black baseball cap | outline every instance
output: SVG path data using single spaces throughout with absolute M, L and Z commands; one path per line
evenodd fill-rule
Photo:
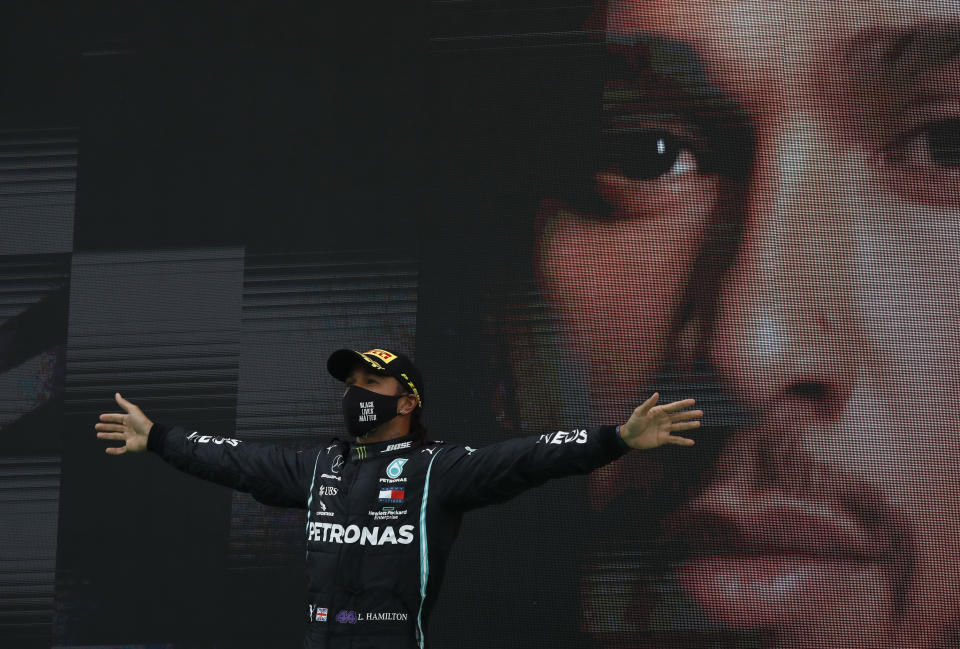
M 351 349 L 341 349 L 332 353 L 328 359 L 327 366 L 328 372 L 339 381 L 345 381 L 358 363 L 364 364 L 367 370 L 375 373 L 395 377 L 418 400 L 418 407 L 423 407 L 423 381 L 422 376 L 409 357 L 401 353 L 392 352 L 382 349 L 372 349 L 362 353 Z

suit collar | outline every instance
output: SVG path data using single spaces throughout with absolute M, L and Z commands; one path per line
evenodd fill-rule
M 351 461 L 360 462 L 380 457 L 387 457 L 408 452 L 412 449 L 422 445 L 422 441 L 414 435 L 409 434 L 404 436 L 373 443 L 351 443 L 350 455 Z

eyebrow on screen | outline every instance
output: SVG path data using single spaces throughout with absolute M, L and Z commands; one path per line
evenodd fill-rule
M 877 77 L 901 87 L 913 85 L 927 75 L 960 58 L 960 22 L 924 24 L 905 29 L 880 29 L 874 30 L 844 45 L 841 50 L 841 56 L 853 66 L 852 71 L 857 77 L 868 79 Z
M 693 47 L 685 42 L 668 39 L 658 35 L 641 33 L 629 36 L 611 35 L 606 44 L 608 57 L 604 64 L 604 78 L 608 80 L 625 79 L 639 82 L 643 91 L 652 95 L 659 93 L 680 100 L 714 100 L 724 98 L 722 91 L 711 83 L 705 69 Z

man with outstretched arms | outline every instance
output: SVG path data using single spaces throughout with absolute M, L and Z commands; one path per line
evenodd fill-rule
M 101 414 L 97 437 L 124 443 L 105 450 L 111 454 L 149 450 L 188 474 L 252 494 L 262 504 L 306 508 L 308 597 L 306 611 L 309 619 L 304 646 L 310 648 L 407 649 L 428 647 L 424 632 L 441 583 L 446 560 L 465 511 L 506 500 L 551 478 L 585 473 L 609 463 L 633 448 L 647 449 L 666 444 L 692 445 L 694 441 L 674 434 L 697 427 L 703 412 L 691 409 L 693 399 L 658 406 L 655 393 L 620 426 L 564 430 L 506 441 L 481 449 L 427 440 L 420 419 L 425 389 L 421 374 L 407 356 L 379 349 L 362 352 L 338 350 L 328 358 L 328 371 L 347 386 L 341 403 L 350 439 L 331 439 L 303 453 L 273 445 L 252 444 L 150 421 L 138 407 L 116 394 L 123 413 Z

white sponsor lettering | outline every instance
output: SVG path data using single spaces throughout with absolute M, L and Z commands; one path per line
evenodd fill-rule
M 379 528 L 373 528 L 363 527 L 362 530 L 360 543 L 363 545 L 377 545 L 377 532 Z
M 337 487 L 330 485 L 323 485 L 318 488 L 317 493 L 318 496 L 335 496 L 339 493 Z
M 405 516 L 408 510 L 404 509 L 403 510 L 387 509 L 382 510 L 368 510 L 368 515 L 372 517 L 375 520 L 396 520 L 400 518 L 400 516 Z
M 200 435 L 195 431 L 186 437 L 187 440 L 200 444 L 212 443 L 218 445 L 227 444 L 233 447 L 237 446 L 242 442 L 239 440 L 230 438 L 207 435 Z
M 324 473 L 322 473 L 319 477 L 324 478 L 331 479 L 339 481 L 343 478 L 340 476 Z
M 376 421 L 376 415 L 374 412 L 373 404 L 372 400 L 367 402 L 361 402 L 360 405 L 361 411 L 358 420 L 359 422 Z
M 551 444 L 577 443 L 582 444 L 586 443 L 587 439 L 587 430 L 576 429 L 570 432 L 562 431 L 558 431 L 555 433 L 539 435 L 538 443 Z
M 361 536 L 361 530 L 359 526 L 355 525 L 350 525 L 345 528 L 344 538 L 343 542 L 347 544 L 351 544 L 357 542 Z
M 414 539 L 414 525 L 404 525 L 399 528 L 399 536 L 392 526 L 376 527 L 361 527 L 357 525 L 349 525 L 345 527 L 339 524 L 333 523 L 310 521 L 307 525 L 307 540 L 328 543 L 348 544 L 359 543 L 363 545 L 410 544 Z
M 406 441 L 406 442 L 388 445 L 381 453 L 384 453 L 402 449 L 410 448 L 412 445 L 412 441 Z
M 384 612 L 380 613 L 358 613 L 357 618 L 357 622 L 366 621 L 406 621 L 408 618 L 408 614 L 401 612 L 399 613 Z
M 390 484 L 397 483 L 403 483 L 407 482 L 407 478 L 403 477 L 399 478 L 379 478 L 380 483 L 386 483 Z

